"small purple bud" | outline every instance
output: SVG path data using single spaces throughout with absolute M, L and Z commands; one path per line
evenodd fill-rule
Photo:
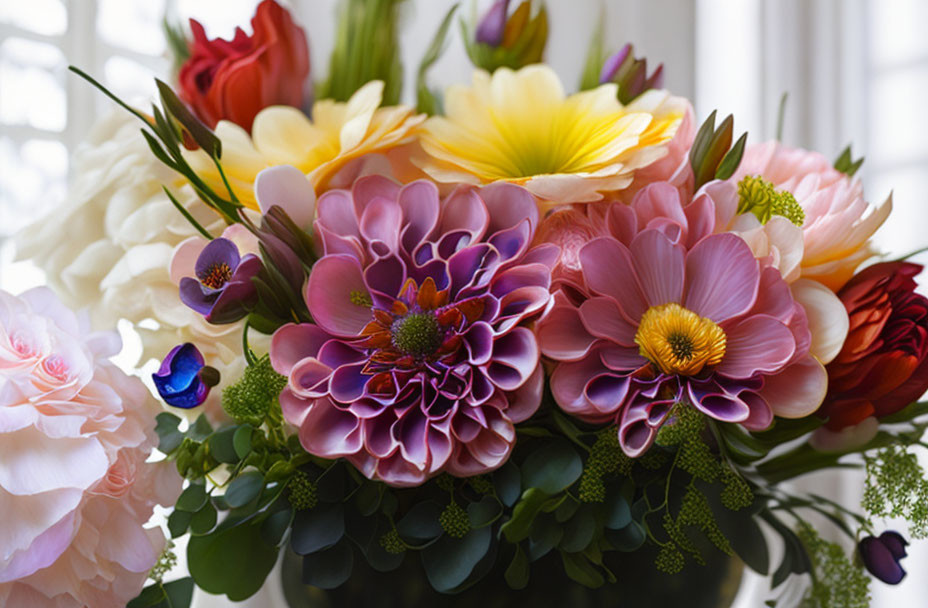
M 899 563 L 907 554 L 905 548 L 908 543 L 899 533 L 892 531 L 886 531 L 878 537 L 869 536 L 862 539 L 858 545 L 858 552 L 865 567 L 874 577 L 888 584 L 896 585 L 905 577 L 906 573 Z
M 220 372 L 206 365 L 202 353 L 191 343 L 184 343 L 173 348 L 162 361 L 158 371 L 152 374 L 152 379 L 159 394 L 168 405 L 185 409 L 196 407 L 205 401 L 212 386 L 218 384 Z
M 660 89 L 663 87 L 663 65 L 661 62 L 645 83 L 645 90 Z
M 632 51 L 632 44 L 626 44 L 622 49 L 608 58 L 604 63 L 599 79 L 599 84 L 604 84 L 612 81 L 621 66 Z
M 485 44 L 495 47 L 499 47 L 503 40 L 508 13 L 509 0 L 496 0 L 481 19 L 476 29 L 475 36 L 476 41 Z

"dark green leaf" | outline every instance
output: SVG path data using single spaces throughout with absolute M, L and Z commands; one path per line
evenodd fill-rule
M 258 471 L 249 471 L 241 474 L 230 482 L 225 492 L 224 496 L 226 501 L 230 507 L 235 508 L 241 507 L 255 500 L 260 494 L 264 486 L 264 476 Z
M 397 531 L 402 538 L 413 543 L 438 537 L 442 532 L 442 528 L 439 522 L 439 518 L 444 507 L 436 501 L 428 500 L 414 505 L 409 511 L 397 524 Z
M 320 503 L 316 507 L 298 512 L 294 519 L 291 535 L 291 547 L 294 552 L 301 555 L 306 555 L 331 547 L 341 539 L 344 534 L 345 528 L 344 509 L 342 503 Z
M 616 530 L 626 527 L 632 520 L 630 505 L 622 494 L 620 487 L 613 487 L 608 490 L 604 506 L 605 520 L 604 524 L 608 528 Z
M 528 556 L 531 561 L 536 561 L 545 555 L 560 543 L 564 533 L 564 526 L 557 523 L 548 516 L 541 516 L 536 519 L 532 527 L 531 532 L 529 537 Z
M 591 543 L 596 532 L 596 521 L 592 511 L 592 507 L 587 504 L 580 508 L 575 516 L 568 522 L 564 528 L 564 534 L 559 547 L 564 551 L 572 553 L 583 551 Z
M 253 429 L 249 424 L 238 426 L 233 436 L 233 448 L 239 459 L 243 459 L 250 453 Z
M 159 438 L 158 450 L 165 454 L 171 454 L 183 441 L 184 435 L 179 431 L 178 427 L 181 420 L 178 416 L 168 412 L 161 412 L 156 417 L 156 425 L 155 430 Z
M 162 584 L 169 603 L 164 608 L 188 608 L 191 602 L 194 588 L 194 582 L 192 577 L 186 577 Z
M 433 544 L 423 549 L 421 553 L 423 565 L 430 583 L 438 592 L 446 592 L 462 584 L 472 572 L 479 561 L 483 558 L 490 546 L 492 534 L 490 528 L 473 529 L 461 539 L 456 539 L 446 535 Z
M 138 596 L 127 603 L 126 608 L 160 608 L 164 603 L 167 598 L 164 589 L 160 583 L 155 583 L 144 588 Z
M 502 506 L 498 500 L 492 496 L 485 496 L 478 502 L 469 504 L 467 510 L 470 522 L 473 528 L 479 528 L 490 524 L 499 516 L 502 511 Z
M 214 431 L 205 414 L 200 414 L 187 431 L 187 436 L 196 441 L 202 442 Z
M 400 566 L 407 552 L 393 553 L 387 552 L 380 543 L 381 538 L 391 527 L 388 521 L 381 519 L 372 535 L 370 540 L 363 548 L 367 560 L 370 566 L 375 570 L 379 572 L 389 572 L 394 570 Z
M 184 105 L 169 86 L 161 80 L 156 79 L 162 103 L 166 111 L 189 131 L 194 140 L 208 154 L 217 158 L 221 157 L 221 143 L 218 137 Z
M 459 5 L 455 3 L 447 12 L 419 64 L 417 82 L 417 110 L 422 113 L 433 114 L 438 113 L 440 104 L 428 87 L 427 82 L 427 72 L 443 53 L 447 45 L 447 35 L 453 16 Z
M 227 519 L 211 534 L 191 537 L 187 551 L 187 558 L 189 570 L 198 587 L 209 593 L 227 595 L 232 601 L 243 601 L 258 591 L 276 562 L 278 553 L 277 548 L 264 542 L 261 536 L 260 527 L 253 522 Z
M 624 552 L 630 552 L 635 551 L 643 545 L 647 537 L 645 530 L 642 525 L 633 520 L 625 527 L 619 530 L 606 529 L 604 534 L 606 539 L 616 550 Z
M 346 538 L 342 538 L 339 542 L 329 548 L 322 551 L 304 556 L 303 561 L 302 582 L 322 589 L 333 589 L 347 581 L 351 574 L 353 568 L 354 554 L 351 544 Z
M 740 164 L 746 143 L 747 135 L 746 131 L 739 138 L 731 149 L 726 153 L 718 167 L 715 174 L 715 179 L 725 180 L 729 179 L 736 171 Z
M 207 533 L 215 527 L 217 520 L 217 512 L 215 508 L 211 503 L 207 501 L 202 508 L 193 515 L 190 521 L 190 530 L 193 534 L 198 535 Z
M 378 510 L 380 504 L 382 488 L 381 484 L 371 481 L 365 481 L 355 494 L 355 502 L 360 514 L 366 517 L 370 516 Z
M 208 500 L 207 492 L 203 483 L 191 483 L 179 496 L 175 504 L 175 509 L 192 513 L 199 511 Z
M 698 170 L 706 151 L 710 144 L 715 131 L 715 122 L 717 110 L 713 110 L 700 127 L 695 137 L 689 153 L 690 164 L 695 174 Z
M 284 536 L 289 528 L 293 520 L 293 511 L 288 507 L 270 514 L 264 521 L 261 526 L 261 531 L 262 537 L 267 544 L 275 546 L 280 546 Z
M 510 543 L 517 543 L 527 537 L 535 518 L 548 498 L 547 494 L 536 488 L 531 488 L 524 493 L 521 500 L 516 504 L 511 519 L 502 525 L 500 529 Z
M 493 473 L 493 481 L 498 496 L 505 506 L 512 507 L 519 498 L 521 491 L 521 475 L 517 466 L 510 460 Z
M 524 489 L 537 488 L 549 495 L 554 495 L 571 486 L 580 476 L 582 472 L 582 460 L 572 445 L 567 440 L 555 440 L 545 445 L 528 456 L 522 467 L 522 485 Z
M 589 588 L 596 588 L 602 586 L 605 580 L 602 574 L 584 555 L 577 553 L 569 553 L 562 550 L 560 553 L 566 574 L 574 581 Z
M 517 590 L 526 588 L 529 581 L 530 568 L 528 558 L 522 549 L 520 545 L 516 545 L 516 550 L 513 559 L 510 563 L 505 572 L 505 580 L 510 587 Z
M 233 441 L 234 434 L 238 429 L 238 427 L 232 426 L 218 431 L 210 436 L 208 443 L 211 455 L 220 463 L 233 464 L 237 463 L 240 459 L 234 448 Z
M 172 538 L 178 538 L 186 533 L 192 519 L 193 513 L 182 511 L 176 509 L 169 515 L 167 523 L 168 529 L 171 534 Z

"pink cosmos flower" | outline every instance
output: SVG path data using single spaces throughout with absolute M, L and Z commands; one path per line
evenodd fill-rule
M 159 408 L 139 379 L 127 376 L 106 359 L 121 348 L 116 333 L 93 334 L 46 289 L 34 289 L 18 297 L 0 291 L 0 510 L 5 518 L 0 530 L 0 606 L 121 607 L 139 592 L 165 541 L 159 529 L 144 529 L 155 503 L 170 504 L 180 491 L 180 479 L 170 465 L 144 463 L 156 442 L 151 423 Z
M 714 234 L 714 206 L 708 198 L 683 207 L 678 200 L 644 189 L 631 207 L 618 203 L 609 206 L 603 224 L 609 234 L 590 240 L 576 252 L 582 283 L 555 292 L 553 309 L 536 325 L 542 353 L 558 362 L 550 378 L 553 395 L 563 410 L 592 423 L 616 422 L 622 447 L 632 457 L 646 452 L 675 403 L 685 402 L 716 419 L 760 430 L 770 425 L 774 415 L 797 418 L 812 413 L 823 401 L 827 379 L 822 365 L 809 353 L 810 338 L 805 311 L 794 299 L 776 267 L 760 265 L 746 242 L 734 234 Z
M 892 208 L 891 194 L 882 204 L 873 205 L 864 200 L 862 183 L 836 170 L 824 156 L 816 152 L 785 146 L 775 141 L 747 147 L 739 168 L 730 180 L 736 183 L 746 176 L 759 176 L 772 183 L 776 189 L 790 191 L 803 210 L 806 216 L 802 228 L 804 247 L 801 265 L 801 277 L 818 281 L 833 291 L 839 290 L 851 277 L 858 266 L 874 254 L 868 240 L 887 218 Z
M 529 250 L 538 220 L 534 198 L 521 187 L 502 183 L 481 188 L 461 187 L 442 201 L 434 183 L 419 180 L 402 188 L 384 177 L 367 177 L 356 182 L 351 191 L 329 191 L 319 199 L 316 232 L 325 254 L 314 266 L 305 290 L 306 303 L 316 323 L 284 325 L 273 337 L 269 356 L 276 370 L 290 379 L 280 398 L 285 418 L 298 427 L 302 444 L 310 453 L 329 458 L 345 457 L 369 477 L 398 486 L 414 486 L 443 471 L 462 477 L 491 471 L 506 462 L 515 441 L 514 425 L 532 415 L 540 403 L 543 385 L 537 342 L 525 323 L 543 311 L 549 300 L 550 267 L 556 248 L 548 245 Z

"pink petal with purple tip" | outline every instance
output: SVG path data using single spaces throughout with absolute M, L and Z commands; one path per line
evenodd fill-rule
M 769 373 L 778 371 L 791 359 L 795 350 L 795 340 L 789 328 L 777 319 L 764 315 L 754 315 L 739 322 L 731 328 L 726 329 L 726 348 L 724 357 L 715 371 L 731 378 L 747 378 L 759 373 Z
M 757 296 L 760 275 L 758 263 L 747 244 L 738 236 L 731 234 L 716 234 L 706 238 L 690 250 L 686 258 L 686 283 L 683 306 L 695 313 L 718 324 L 749 311 Z
M 363 277 L 360 263 L 355 259 L 345 255 L 330 255 L 321 259 L 314 265 L 305 289 L 306 302 L 314 317 L 315 322 L 324 330 L 336 336 L 349 337 L 357 336 L 363 328 L 371 319 L 370 308 L 352 303 L 352 294 L 367 295 L 368 291 Z
M 442 233 L 448 233 L 463 230 L 471 235 L 470 242 L 475 242 L 481 239 L 486 232 L 490 218 L 485 204 L 477 194 L 474 188 L 465 186 L 460 186 L 453 191 L 444 202 L 440 220 L 440 229 Z
M 310 453 L 327 458 L 336 458 L 350 455 L 359 451 L 362 447 L 362 434 L 360 421 L 350 413 L 335 407 L 332 403 L 324 399 L 313 402 L 299 429 L 299 437 L 304 448 Z
M 331 338 L 324 330 L 312 324 L 298 324 L 290 323 L 279 328 L 272 337 L 269 354 L 271 363 L 275 371 L 282 375 L 288 375 L 295 364 L 306 357 L 315 357 L 324 343 Z
M 536 368 L 539 358 L 539 350 L 534 336 L 529 329 L 522 327 L 517 327 L 507 334 L 496 339 L 493 346 L 493 357 L 487 373 L 497 386 L 505 390 L 515 390 L 525 382 Z

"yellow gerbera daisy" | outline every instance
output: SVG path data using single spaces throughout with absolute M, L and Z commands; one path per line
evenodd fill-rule
M 351 162 L 371 153 L 382 153 L 412 140 L 414 130 L 425 118 L 406 105 L 380 108 L 384 84 L 380 81 L 371 81 L 363 86 L 345 103 L 322 99 L 313 105 L 312 120 L 296 108 L 284 106 L 269 107 L 256 114 L 251 135 L 234 123 L 222 121 L 216 126 L 216 133 L 222 143 L 222 167 L 235 194 L 246 207 L 258 210 L 253 190 L 253 184 L 258 173 L 267 167 L 279 165 L 292 165 L 304 172 L 318 193 L 327 189 L 332 178 Z M 188 160 L 198 175 L 219 193 L 226 192 L 215 164 L 201 151 L 189 153 Z
M 454 85 L 445 92 L 445 117 L 432 117 L 424 123 L 420 144 L 429 157 L 419 160 L 420 167 L 437 181 L 482 184 L 502 180 L 521 184 L 539 197 L 554 202 L 585 202 L 599 200 L 604 193 L 622 189 L 632 181 L 634 170 L 654 162 L 666 154 L 666 144 L 674 135 L 685 113 L 685 102 L 659 90 L 647 91 L 626 107 L 618 101 L 616 84 L 605 84 L 591 90 L 567 96 L 556 74 L 546 65 L 532 65 L 516 71 L 501 67 L 491 75 L 483 71 L 475 71 L 472 87 Z

